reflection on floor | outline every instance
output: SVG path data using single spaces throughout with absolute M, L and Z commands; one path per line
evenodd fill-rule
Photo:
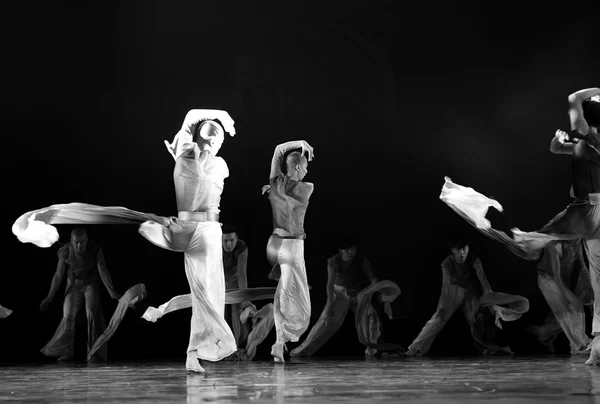
M 530 358 L 508 357 L 461 358 L 391 358 L 368 360 L 362 358 L 326 359 L 321 358 L 297 360 L 281 365 L 265 362 L 233 362 L 205 363 L 208 374 L 204 376 L 186 373 L 183 362 L 124 362 L 104 364 L 0 364 L 0 401 L 89 402 L 122 402 L 129 401 L 155 403 L 180 402 L 190 403 L 211 402 L 284 403 L 365 402 L 457 403 L 490 401 L 497 403 L 542 403 L 555 402 L 584 403 L 600 403 L 600 368 L 585 366 L 583 357 L 551 357 Z

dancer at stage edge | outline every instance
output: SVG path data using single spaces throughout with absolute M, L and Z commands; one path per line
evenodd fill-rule
M 306 236 L 303 225 L 310 197 L 314 189 L 314 184 L 302 181 L 308 171 L 308 164 L 314 157 L 313 148 L 305 140 L 287 142 L 276 146 L 272 160 L 269 184 L 263 187 L 262 193 L 268 193 L 272 211 L 273 231 L 267 245 L 267 258 L 272 267 L 270 279 L 279 280 L 274 299 L 274 316 L 276 332 L 276 341 L 270 350 L 275 362 L 284 362 L 285 345 L 288 341 L 296 342 L 308 327 L 311 313 L 310 297 L 304 258 L 304 240 Z
M 586 364 L 600 366 L 600 88 L 590 88 L 575 92 L 568 97 L 571 128 L 570 134 L 558 129 L 549 147 L 554 154 L 566 154 L 572 156 L 572 192 L 573 202 L 538 232 L 523 232 L 518 229 L 513 229 L 514 240 L 502 232 L 492 228 L 485 216 L 490 206 L 502 212 L 502 207 L 499 202 L 486 197 L 472 189 L 455 184 L 447 177 L 440 198 L 467 221 L 483 233 L 505 244 L 512 252 L 526 259 L 536 259 L 544 247 L 549 246 L 549 253 L 553 255 L 552 263 L 555 267 L 554 272 L 559 274 L 560 248 L 556 241 L 583 239 L 594 296 L 593 340 L 591 344 L 590 356 Z
M 70 242 L 62 246 L 58 252 L 58 262 L 48 295 L 40 304 L 40 311 L 46 311 L 54 298 L 66 272 L 67 281 L 63 306 L 63 317 L 52 338 L 41 351 L 44 355 L 57 358 L 61 361 L 69 361 L 74 359 L 75 332 L 75 320 L 81 309 L 85 307 L 85 312 L 87 319 L 87 346 L 88 354 L 99 336 L 104 332 L 105 324 L 101 303 L 101 282 L 105 286 L 112 299 L 119 300 L 121 295 L 116 292 L 107 268 L 102 248 L 99 244 L 89 239 L 86 231 L 82 228 L 76 228 L 71 233 Z M 88 355 L 88 360 L 94 362 L 107 360 L 105 347 L 92 355 Z
M 291 356 L 310 356 L 317 352 L 339 329 L 343 323 L 349 309 L 354 312 L 356 330 L 360 343 L 366 346 L 365 355 L 374 356 L 379 348 L 377 343 L 382 334 L 382 323 L 377 309 L 373 303 L 373 298 L 379 298 L 385 305 L 385 311 L 391 319 L 391 308 L 389 304 L 395 300 L 400 294 L 400 288 L 393 282 L 385 280 L 380 282 L 373 274 L 370 263 L 367 256 L 357 251 L 357 243 L 352 237 L 345 237 L 339 245 L 339 252 L 327 260 L 328 281 L 326 286 L 327 300 L 321 315 L 302 344 L 290 352 Z M 401 350 L 400 345 L 395 345 L 393 350 Z
M 48 247 L 58 240 L 58 233 L 51 224 L 74 223 L 103 224 L 140 224 L 139 232 L 152 243 L 163 248 L 184 253 L 185 270 L 192 296 L 192 309 L 191 330 L 187 354 L 186 367 L 188 371 L 205 372 L 198 360 L 219 361 L 236 351 L 235 338 L 224 318 L 225 292 L 222 257 L 222 235 L 219 220 L 219 206 L 225 178 L 229 176 L 227 164 L 217 155 L 224 141 L 225 131 L 233 136 L 235 132 L 233 121 L 227 112 L 216 110 L 192 110 L 187 113 L 181 129 L 172 143 L 164 142 L 175 161 L 174 178 L 178 216 L 169 218 L 130 210 L 122 207 L 106 207 L 77 203 L 57 205 L 23 214 L 13 225 L 13 233 L 23 242 L 31 242 L 41 247 Z
M 584 249 L 582 240 L 559 242 L 561 251 L 559 266 L 552 265 L 552 256 L 548 250 L 554 246 L 545 247 L 541 261 L 537 264 L 538 272 L 538 286 L 550 308 L 548 315 L 543 324 L 531 326 L 529 329 L 550 352 L 555 352 L 554 341 L 558 335 L 564 332 L 570 343 L 571 355 L 589 354 L 591 340 L 586 333 L 585 315 L 584 306 L 593 304 L 593 292 L 588 271 L 584 257 Z M 554 274 L 553 268 L 560 268 L 560 274 Z
M 496 326 L 501 327 L 500 320 L 513 321 L 519 318 L 529 310 L 529 301 L 522 296 L 493 292 L 486 276 L 480 259 L 470 253 L 469 241 L 464 236 L 460 235 L 453 238 L 451 246 L 451 252 L 441 264 L 442 274 L 442 289 L 436 311 L 410 346 L 405 355 L 410 356 L 423 355 L 428 352 L 435 338 L 442 330 L 453 314 L 460 308 L 470 328 L 476 349 L 484 354 L 513 353 L 508 346 L 499 346 L 494 343 L 495 331 L 488 316 L 494 313 Z

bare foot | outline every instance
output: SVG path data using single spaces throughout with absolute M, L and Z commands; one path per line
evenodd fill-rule
M 600 366 L 600 335 L 596 335 L 590 346 L 591 350 L 589 358 L 585 363 L 586 365 L 599 366 Z
M 192 353 L 188 353 L 188 355 L 186 361 L 186 370 L 189 372 L 202 373 L 206 374 L 206 372 L 204 368 L 200 365 L 199 358 L 198 358 L 196 353 L 194 352 Z
M 271 354 L 274 358 L 274 362 L 277 363 L 285 363 L 284 356 L 284 348 L 285 344 L 274 344 L 272 348 Z

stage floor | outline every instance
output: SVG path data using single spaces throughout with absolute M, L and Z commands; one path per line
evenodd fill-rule
M 207 376 L 186 373 L 183 362 L 123 362 L 104 364 L 0 364 L 0 401 L 73 402 L 98 402 L 199 403 L 203 402 L 284 403 L 313 403 L 336 402 L 367 403 L 382 402 L 441 403 L 458 403 L 490 401 L 496 403 L 600 403 L 600 368 L 585 366 L 583 357 L 550 357 L 533 358 L 505 357 L 462 358 L 390 358 L 367 360 L 362 358 L 328 359 L 322 358 L 295 360 L 283 365 L 263 361 L 206 363 Z

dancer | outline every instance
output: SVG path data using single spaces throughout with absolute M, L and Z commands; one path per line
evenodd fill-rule
M 524 297 L 502 293 L 493 292 L 485 275 L 482 264 L 479 258 L 470 253 L 469 243 L 463 236 L 455 238 L 451 246 L 451 253 L 441 264 L 443 277 L 441 294 L 436 311 L 406 352 L 407 356 L 423 355 L 428 352 L 435 338 L 442 330 L 452 315 L 460 308 L 469 326 L 476 348 L 484 354 L 507 353 L 513 353 L 508 346 L 502 347 L 493 343 L 488 336 L 491 330 L 486 329 L 486 316 L 489 312 L 487 308 L 491 308 L 496 317 L 496 325 L 501 328 L 500 320 L 513 321 L 519 318 L 529 310 L 529 301 Z
M 67 277 L 67 283 L 63 307 L 63 317 L 53 337 L 41 351 L 44 355 L 57 358 L 61 361 L 69 361 L 74 359 L 75 326 L 75 320 L 80 310 L 85 306 L 87 321 L 87 349 L 89 354 L 96 340 L 103 332 L 105 327 L 101 304 L 100 283 L 102 282 L 113 299 L 117 300 L 122 296 L 116 292 L 106 265 L 102 248 L 99 244 L 89 239 L 86 231 L 82 228 L 76 228 L 71 233 L 70 242 L 59 249 L 57 269 L 51 283 L 50 291 L 45 299 L 41 302 L 40 311 L 46 311 L 56 294 L 66 271 Z M 106 347 L 97 351 L 95 355 L 88 355 L 88 362 L 106 361 Z
M 231 225 L 224 225 L 222 229 L 223 233 L 222 239 L 223 255 L 223 262 L 226 290 L 238 289 L 247 289 L 247 270 L 248 248 L 245 242 L 238 238 L 237 230 Z M 225 311 L 225 316 L 226 320 L 231 327 L 236 340 L 238 349 L 245 345 L 249 332 L 249 324 L 241 322 L 240 317 L 241 313 L 250 305 L 250 302 L 244 301 L 245 302 L 227 305 Z
M 355 326 L 360 343 L 366 346 L 365 355 L 373 356 L 377 353 L 378 341 L 382 333 L 382 326 L 380 317 L 373 303 L 373 299 L 376 295 L 386 306 L 386 312 L 391 319 L 391 308 L 389 304 L 395 300 L 400 293 L 400 289 L 393 281 L 379 281 L 373 274 L 368 258 L 363 253 L 357 253 L 357 244 L 352 238 L 346 237 L 340 243 L 338 253 L 327 260 L 328 280 L 326 288 L 327 294 L 327 300 L 323 312 L 303 343 L 291 352 L 291 356 L 310 356 L 316 353 L 339 329 L 343 323 L 349 309 L 353 311 L 355 318 Z M 402 348 L 396 346 L 396 351 Z
M 308 164 L 314 157 L 313 148 L 304 140 L 284 143 L 277 146 L 272 159 L 269 185 L 263 186 L 262 193 L 268 193 L 272 211 L 273 231 L 267 245 L 267 258 L 273 269 L 269 277 L 279 280 L 274 300 L 274 316 L 276 332 L 276 341 L 270 350 L 275 362 L 283 363 L 285 344 L 289 341 L 296 342 L 309 326 L 311 310 L 309 290 L 304 259 L 304 220 L 310 197 L 314 189 L 314 184 L 302 181 L 308 171 Z
M 512 252 L 526 259 L 535 259 L 540 256 L 542 249 L 548 246 L 552 265 L 560 266 L 560 248 L 556 241 L 566 241 L 583 240 L 594 296 L 593 340 L 591 345 L 590 356 L 585 364 L 600 366 L 600 88 L 590 88 L 575 92 L 569 96 L 569 113 L 571 125 L 570 133 L 558 130 L 550 146 L 551 153 L 572 155 L 572 192 L 573 202 L 538 232 L 523 232 L 516 228 L 512 229 L 514 239 L 499 231 L 492 228 L 485 216 L 490 206 L 502 212 L 502 207 L 497 201 L 490 199 L 470 188 L 466 188 L 454 183 L 447 177 L 440 198 L 467 221 L 483 233 L 507 246 Z
M 554 247 L 545 247 L 541 261 L 538 264 L 538 286 L 551 310 L 544 324 L 530 327 L 529 331 L 536 335 L 540 341 L 552 352 L 554 352 L 553 342 L 560 333 L 564 332 L 569 341 L 572 355 L 589 354 L 591 340 L 586 334 L 584 305 L 593 304 L 593 292 L 590 281 L 589 274 L 584 258 L 583 244 L 581 240 L 559 242 L 561 251 L 559 265 L 552 265 L 549 249 Z M 553 268 L 560 268 L 560 274 L 554 274 Z
M 30 242 L 41 247 L 48 247 L 58 240 L 58 231 L 50 224 L 75 223 L 102 224 L 141 224 L 139 232 L 152 243 L 163 248 L 184 253 L 186 275 L 190 286 L 192 299 L 192 314 L 190 339 L 187 351 L 186 370 L 194 372 L 205 372 L 198 360 L 219 361 L 236 351 L 234 336 L 224 319 L 225 287 L 222 262 L 221 229 L 218 221 L 220 199 L 225 179 L 229 174 L 227 163 L 217 155 L 224 141 L 225 132 L 233 136 L 235 132 L 233 120 L 226 111 L 197 109 L 189 111 L 180 130 L 172 143 L 164 142 L 175 161 L 174 178 L 178 217 L 168 218 L 118 207 L 104 207 L 79 203 L 55 205 L 24 214 L 13 224 L 13 232 L 21 242 Z

